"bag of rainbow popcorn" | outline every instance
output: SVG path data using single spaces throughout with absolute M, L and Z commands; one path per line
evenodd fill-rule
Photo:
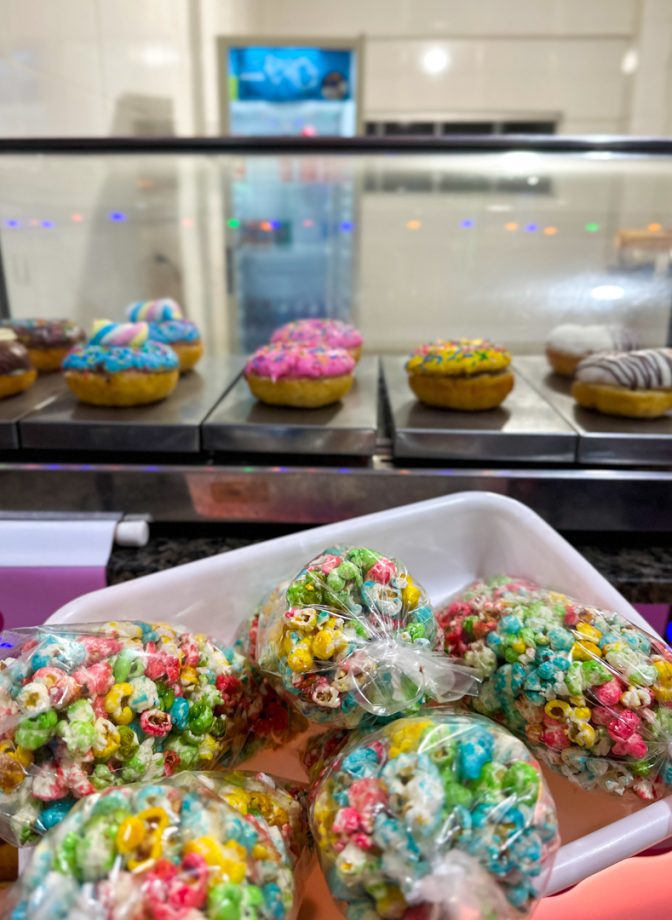
M 499 725 L 481 717 L 434 708 L 412 717 L 400 718 L 369 734 L 360 730 L 341 740 L 341 749 L 311 788 L 310 821 L 318 852 L 332 895 L 346 907 L 348 918 L 369 920 L 375 917 L 426 920 L 436 917 L 468 917 L 477 920 L 517 920 L 528 915 L 543 894 L 559 841 L 555 808 L 537 763 L 523 744 Z M 314 745 L 307 758 L 315 768 L 322 757 Z M 328 732 L 324 750 L 337 740 L 336 732 Z
M 586 789 L 599 789 L 619 795 L 630 792 L 649 802 L 666 793 L 672 784 L 672 651 L 662 640 L 653 637 L 618 614 L 582 604 L 563 594 L 506 575 L 475 583 L 436 615 L 444 632 L 445 651 L 476 669 L 484 681 L 479 697 L 469 703 L 477 711 L 498 720 L 525 741 L 539 759 Z
M 184 773 L 162 781 L 106 789 L 79 802 L 59 825 L 50 830 L 35 848 L 28 867 L 9 895 L 11 920 L 23 920 L 39 916 L 80 920 L 98 917 L 197 920 L 201 918 L 254 918 L 258 920 L 288 920 L 297 914 L 309 856 L 307 824 L 299 790 L 263 774 L 235 773 Z

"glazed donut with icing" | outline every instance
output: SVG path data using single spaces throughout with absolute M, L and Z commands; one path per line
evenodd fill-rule
M 672 409 L 672 348 L 658 348 L 591 356 L 581 361 L 576 370 L 576 377 L 572 387 L 572 394 L 579 405 L 607 414 L 635 418 L 655 418 L 664 415 Z
M 361 333 L 351 324 L 339 320 L 327 319 L 302 319 L 290 322 L 275 330 L 271 339 L 271 343 L 294 344 L 309 347 L 323 346 L 329 348 L 342 348 L 348 351 L 355 361 L 358 361 L 361 355 L 363 340 Z
M 348 393 L 353 383 L 354 360 L 346 350 L 275 343 L 261 347 L 249 358 L 244 371 L 245 378 L 251 391 L 256 398 L 265 404 L 307 408 L 317 408 L 337 402 Z
M 23 319 L 4 320 L 2 325 L 12 330 L 21 344 L 27 349 L 31 365 L 40 373 L 52 372 L 60 369 L 63 360 L 71 348 L 85 341 L 86 336 L 83 330 L 71 320 Z
M 31 363 L 28 351 L 18 340 L 13 330 L 6 328 L 0 328 L 0 399 L 20 393 L 34 384 L 38 374 Z
M 546 343 L 546 354 L 549 362 L 554 371 L 562 376 L 573 377 L 579 362 L 587 356 L 598 353 L 630 351 L 637 348 L 636 336 L 623 325 L 593 325 L 563 324 L 553 329 Z
M 418 347 L 406 363 L 409 386 L 421 402 L 434 407 L 462 411 L 476 411 L 492 409 L 500 405 L 514 387 L 514 377 L 510 368 L 511 356 L 507 349 L 483 339 L 460 339 L 456 340 L 440 340 Z
M 72 350 L 65 359 L 63 367 L 66 382 L 76 397 L 84 403 L 102 406 L 132 406 L 155 402 L 167 397 L 176 386 L 179 375 L 179 359 L 173 350 L 165 345 L 149 341 L 149 327 L 145 322 L 118 324 L 107 321 L 97 321 L 89 343 Z

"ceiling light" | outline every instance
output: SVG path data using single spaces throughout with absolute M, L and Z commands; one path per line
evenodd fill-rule
M 421 61 L 422 70 L 431 75 L 437 75 L 447 69 L 450 61 L 448 53 L 441 47 L 436 46 L 427 50 L 423 55 Z
M 624 295 L 624 289 L 618 285 L 601 285 L 591 289 L 591 296 L 595 299 L 600 301 L 617 300 L 621 299 Z

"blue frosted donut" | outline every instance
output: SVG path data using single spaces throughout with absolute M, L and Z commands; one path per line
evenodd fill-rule
M 97 373 L 113 374 L 125 371 L 160 372 L 179 370 L 179 358 L 169 346 L 153 342 L 149 342 L 139 347 L 119 346 L 106 347 L 98 345 L 86 345 L 75 348 L 66 357 L 62 366 L 64 371 L 87 371 Z
M 149 341 L 158 342 L 170 345 L 181 343 L 195 343 L 201 341 L 201 335 L 197 326 L 193 323 L 186 320 L 171 320 L 159 323 L 153 322 L 149 322 Z

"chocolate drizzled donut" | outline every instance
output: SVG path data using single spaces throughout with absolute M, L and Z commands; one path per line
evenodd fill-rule
M 672 348 L 658 348 L 611 354 L 591 355 L 580 362 L 576 371 L 576 379 L 583 382 L 611 386 L 618 386 L 632 390 L 647 389 L 672 389 Z

